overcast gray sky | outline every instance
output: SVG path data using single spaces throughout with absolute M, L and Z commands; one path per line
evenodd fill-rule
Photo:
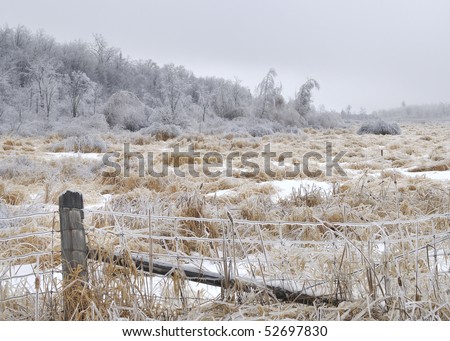
M 450 0 L 341 0 L 337 1 L 327 0 L 272 0 L 90 0 L 0 0 L 0 25 L 16 26 L 21 23 L 33 31 L 41 29 L 61 42 L 79 39 L 91 42 L 93 33 L 101 33 L 112 46 L 120 47 L 124 55 L 134 59 L 151 59 L 161 65 L 172 62 L 183 65 L 198 75 L 211 75 L 229 78 L 239 77 L 252 91 L 271 66 L 276 69 L 286 97 L 293 97 L 299 86 L 309 77 L 315 78 L 321 85 L 321 90 L 315 93 L 315 104 L 331 109 L 340 110 L 350 104 L 357 112 L 361 106 L 370 111 L 399 105 L 403 100 L 408 104 L 450 102 Z

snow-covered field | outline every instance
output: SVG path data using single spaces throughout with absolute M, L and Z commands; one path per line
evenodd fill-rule
M 132 160 L 130 175 L 108 176 L 111 169 L 102 165 L 103 154 L 67 151 L 54 152 L 51 147 L 59 141 L 38 139 L 17 143 L 8 142 L 8 147 L 0 151 L 0 219 L 0 241 L 6 246 L 0 252 L 0 295 L 23 294 L 36 295 L 37 277 L 39 294 L 44 296 L 50 282 L 58 292 L 62 281 L 60 263 L 51 268 L 48 259 L 41 259 L 39 269 L 33 256 L 21 256 L 40 251 L 59 250 L 59 239 L 54 237 L 25 237 L 16 241 L 8 241 L 11 235 L 49 231 L 56 226 L 52 216 L 26 220 L 22 223 L 8 221 L 7 217 L 44 212 L 57 212 L 58 196 L 69 188 L 83 193 L 89 244 L 116 252 L 126 250 L 148 255 L 151 243 L 155 259 L 178 262 L 184 266 L 219 273 L 224 271 L 224 257 L 228 259 L 227 267 L 231 277 L 257 283 L 256 289 L 269 285 L 315 295 L 329 294 L 342 290 L 343 306 L 359 309 L 371 290 L 381 297 L 389 292 L 400 304 L 407 299 L 420 306 L 425 299 L 441 306 L 448 304 L 445 290 L 436 297 L 431 295 L 430 286 L 445 288 L 449 282 L 447 241 L 448 219 L 443 218 L 450 210 L 450 126 L 424 127 L 412 125 L 403 127 L 401 136 L 357 136 L 352 130 L 309 131 L 300 136 L 284 135 L 228 138 L 203 135 L 131 146 L 132 151 L 142 153 L 147 168 L 147 152 L 155 152 L 154 167 L 168 167 L 167 175 L 162 177 L 139 176 L 137 159 Z M 99 288 L 103 285 L 115 295 L 106 311 L 120 307 L 142 312 L 143 296 L 149 293 L 166 309 L 181 316 L 191 309 L 203 309 L 205 304 L 216 304 L 225 297 L 253 306 L 258 292 L 225 293 L 220 288 L 168 276 L 152 276 L 117 271 L 120 275 L 110 276 L 101 284 L 106 267 L 94 271 Z M 169 152 L 177 145 L 185 151 L 193 141 L 199 146 L 198 152 L 217 151 L 225 158 L 232 151 L 261 153 L 268 142 L 277 155 L 292 150 L 293 158 L 279 162 L 274 158 L 271 163 L 274 174 L 247 175 L 248 168 L 237 158 L 233 159 L 231 176 L 188 175 L 188 168 L 193 165 L 201 169 L 201 160 L 184 160 L 176 170 L 171 158 L 165 161 L 160 153 Z M 310 151 L 321 153 L 323 159 L 311 159 L 310 169 L 323 171 L 318 177 L 307 177 L 303 172 L 293 177 L 286 177 L 285 172 L 304 162 L 302 156 Z M 325 174 L 325 142 L 332 142 L 334 155 L 345 150 L 340 163 L 346 174 Z M 118 291 L 128 279 L 142 292 L 133 309 Z M 109 151 L 121 151 L 128 138 L 124 136 L 104 137 Z M 142 219 L 150 213 L 153 218 L 153 240 L 149 242 L 148 218 Z M 423 299 L 418 301 L 414 296 L 416 284 L 421 289 Z M 326 311 L 333 320 L 339 308 L 335 307 Z M 251 159 L 264 169 L 264 157 Z M 121 212 L 117 215 L 100 215 L 98 211 Z M 210 171 L 226 171 L 224 166 L 212 167 Z M 336 287 L 336 278 L 343 283 L 349 287 Z M 182 220 L 191 217 L 212 221 Z M 5 310 L 6 316 L 15 316 L 12 310 Z M 243 315 L 233 308 L 233 317 Z M 128 318 L 122 312 L 113 318 Z M 311 314 L 304 306 L 301 314 Z M 247 225 L 242 221 L 261 222 Z M 187 176 L 177 176 L 183 170 Z M 177 223 L 169 217 L 178 217 Z M 384 303 L 377 308 L 385 309 Z M 436 215 L 433 219 L 423 218 Z

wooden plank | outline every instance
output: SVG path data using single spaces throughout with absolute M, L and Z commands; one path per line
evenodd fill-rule
M 337 306 L 342 300 L 337 297 L 333 294 L 319 295 L 313 295 L 302 292 L 294 292 L 281 287 L 266 285 L 245 279 L 239 279 L 233 278 L 227 279 L 221 274 L 186 266 L 177 267 L 173 264 L 154 260 L 151 266 L 148 260 L 141 257 L 132 257 L 132 261 L 134 265 L 138 270 L 150 273 L 152 268 L 152 274 L 165 276 L 170 275 L 176 271 L 183 272 L 187 280 L 223 288 L 228 284 L 232 289 L 235 285 L 245 292 L 256 291 L 266 291 L 280 301 L 300 303 L 306 305 L 327 304 Z M 127 267 L 131 265 L 125 257 L 115 254 L 110 256 L 106 251 L 93 250 L 89 250 L 88 254 L 88 258 L 94 260 L 114 264 L 118 266 Z

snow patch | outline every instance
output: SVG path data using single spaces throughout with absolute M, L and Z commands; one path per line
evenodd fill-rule
M 52 159 L 69 158 L 78 158 L 94 160 L 101 160 L 103 156 L 103 154 L 97 153 L 90 153 L 70 152 L 69 152 L 50 153 L 45 153 L 45 155 Z
M 394 168 L 393 170 L 397 171 L 402 174 L 411 177 L 423 177 L 434 180 L 445 181 L 450 181 L 450 170 L 444 171 L 434 171 L 414 172 L 410 172 L 404 169 L 396 169 Z
M 206 194 L 206 197 L 218 197 L 232 195 L 237 195 L 237 194 L 234 190 L 230 189 L 223 189 L 225 190 L 220 190 Z
M 101 200 L 98 202 L 94 204 L 85 206 L 86 209 L 98 209 L 104 207 L 105 207 L 106 204 L 111 201 L 112 197 L 112 195 L 110 194 L 105 194 L 101 196 Z
M 0 269 L 0 280 L 6 285 L 10 285 L 14 289 L 26 292 L 27 293 L 36 293 L 36 279 L 39 278 L 40 280 L 39 287 L 42 291 L 43 281 L 43 277 L 52 279 L 48 270 L 46 274 L 42 274 L 41 270 L 37 269 L 37 263 L 33 263 L 31 264 L 26 264 L 11 266 L 10 268 L 6 267 L 4 269 Z M 62 280 L 61 267 L 57 267 L 59 268 L 54 269 L 53 276 L 55 283 L 61 283 Z
M 307 179 L 297 180 L 285 179 L 287 180 L 277 180 L 265 182 L 272 185 L 278 190 L 277 196 L 276 194 L 277 199 L 287 199 L 295 189 L 301 195 L 305 195 L 310 192 L 318 190 L 325 194 L 331 194 L 333 187 L 333 185 L 329 183 L 312 180 Z

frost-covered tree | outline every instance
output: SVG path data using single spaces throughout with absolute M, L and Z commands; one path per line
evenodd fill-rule
M 224 80 L 220 80 L 216 82 L 213 92 L 213 109 L 217 116 L 227 119 L 233 119 L 239 116 L 241 116 L 237 109 L 234 105 L 232 90 L 232 82 Z
M 275 110 L 277 101 L 280 101 L 282 87 L 275 84 L 275 79 L 277 76 L 275 69 L 271 68 L 264 78 L 262 80 L 257 87 L 256 91 L 257 97 L 257 104 L 256 108 L 257 112 L 257 116 L 261 118 L 265 118 L 270 117 L 274 110 Z
M 118 55 L 119 51 L 117 48 L 111 47 L 108 44 L 106 40 L 102 35 L 98 34 L 94 34 L 94 42 L 91 44 L 90 49 L 96 60 L 96 66 L 95 70 L 96 78 L 95 80 L 97 81 L 108 89 L 112 88 L 110 76 L 115 74 L 110 69 L 113 65 L 114 58 Z
M 39 59 L 31 64 L 29 71 L 30 76 L 34 83 L 38 95 L 36 98 L 36 113 L 45 112 L 47 120 L 49 118 L 58 90 L 61 85 L 61 74 L 57 73 L 58 61 L 51 59 Z
M 205 122 L 206 116 L 206 115 L 212 104 L 214 94 L 214 90 L 212 87 L 208 86 L 205 84 L 201 84 L 198 89 L 198 105 L 200 106 L 202 113 L 201 111 L 202 117 L 202 122 Z
M 311 111 L 312 99 L 312 90 L 315 88 L 320 89 L 319 83 L 314 79 L 310 78 L 301 86 L 295 98 L 295 109 L 300 115 L 304 117 Z
M 65 75 L 64 82 L 65 89 L 70 100 L 72 117 L 77 117 L 80 104 L 81 104 L 85 96 L 93 87 L 93 85 L 91 81 L 84 72 L 78 71 L 72 71 L 69 75 Z
M 97 59 L 90 48 L 89 44 L 81 41 L 76 41 L 63 44 L 60 47 L 59 57 L 62 63 L 61 72 L 65 74 L 70 74 L 77 71 L 84 72 L 90 79 L 94 78 L 95 74 Z
M 174 124 L 191 100 L 190 96 L 187 94 L 190 87 L 191 74 L 183 66 L 176 66 L 173 64 L 167 64 L 162 69 L 162 73 L 161 92 L 164 104 L 168 110 L 166 121 Z
M 92 87 L 92 98 L 93 112 L 94 116 L 97 112 L 97 108 L 99 104 L 101 98 L 104 91 L 104 90 L 101 84 L 93 82 L 91 83 Z

